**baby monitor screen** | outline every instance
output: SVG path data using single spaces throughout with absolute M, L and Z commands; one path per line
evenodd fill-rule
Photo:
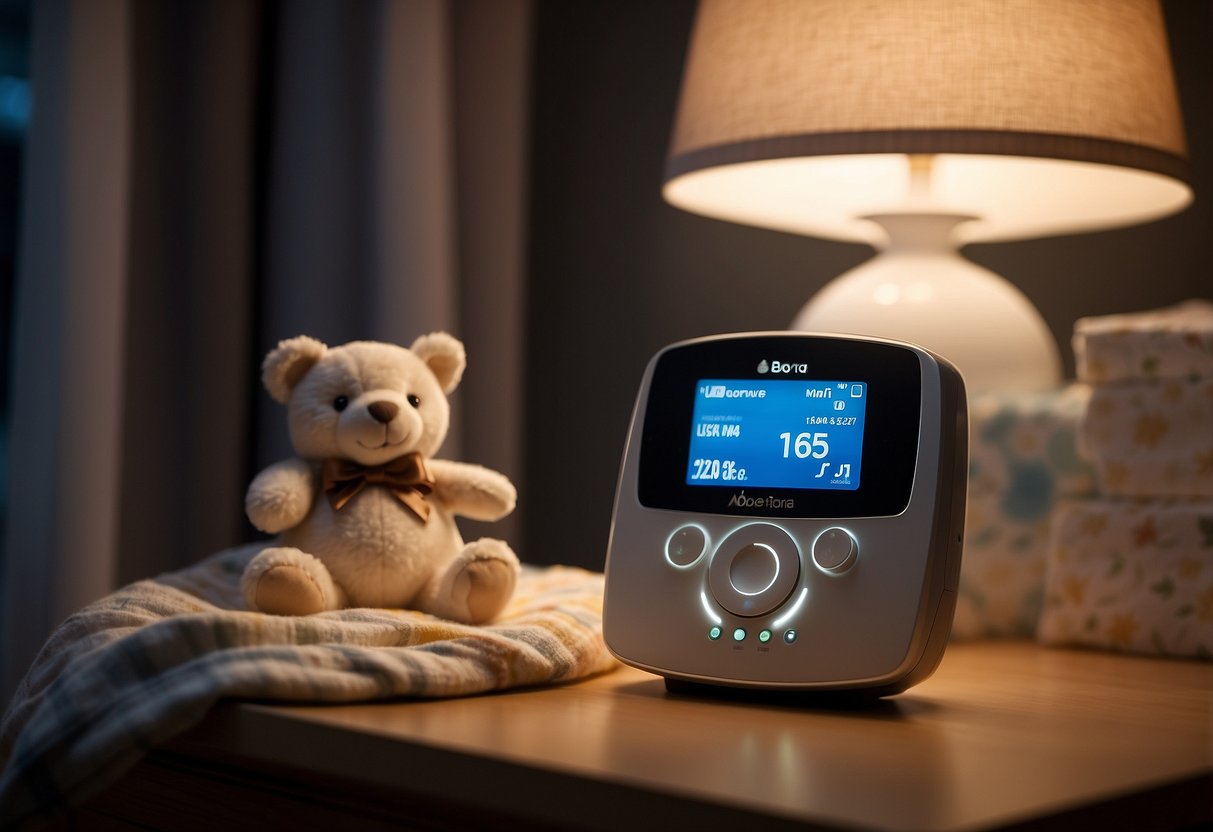
M 760 488 L 832 489 L 854 491 L 860 487 L 867 384 L 856 381 L 706 379 L 697 381 L 693 408 L 686 484 L 692 486 L 734 486 Z
M 706 340 L 665 351 L 654 364 L 647 392 L 637 480 L 637 497 L 644 507 L 668 510 L 768 517 L 851 517 L 895 515 L 905 509 L 910 497 L 917 455 L 921 389 L 920 361 L 912 351 L 883 343 L 800 336 L 773 335 L 739 339 Z

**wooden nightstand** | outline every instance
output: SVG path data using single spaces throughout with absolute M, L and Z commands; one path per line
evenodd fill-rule
M 751 829 L 805 828 L 982 830 L 1011 827 L 1107 829 L 1188 828 L 1213 822 L 1213 664 L 1047 649 L 1024 642 L 953 644 L 934 678 L 908 692 L 865 709 L 816 709 L 672 696 L 659 678 L 628 668 L 573 685 L 463 699 L 329 707 L 291 707 L 245 703 L 223 704 L 193 731 L 152 752 L 134 771 L 78 813 L 83 820 L 117 819 L 164 828 L 402 828 Z

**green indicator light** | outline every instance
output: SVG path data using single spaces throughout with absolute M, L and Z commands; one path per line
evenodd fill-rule
M 759 641 L 764 644 L 770 641 L 772 635 L 770 630 L 763 629 L 759 634 Z
M 733 637 L 734 641 L 739 642 L 743 641 L 746 637 L 746 633 L 745 629 L 741 628 L 736 628 L 733 632 Z
M 720 638 L 722 631 L 719 626 L 712 626 L 709 631 L 709 638 L 712 640 L 716 640 Z

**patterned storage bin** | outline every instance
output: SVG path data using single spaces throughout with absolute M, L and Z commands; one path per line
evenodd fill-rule
M 1073 385 L 1060 391 L 1040 394 L 978 394 L 970 398 L 970 469 L 965 539 L 957 607 L 953 628 L 954 638 L 1029 636 L 1035 631 L 1042 604 L 1046 555 L 1053 506 L 1061 498 L 1094 494 L 1093 470 L 1077 455 L 1077 432 L 1090 390 L 1082 385 Z
M 1126 382 L 1096 386 L 1093 390 L 1087 414 L 1080 426 L 1080 449 L 1094 464 L 1102 494 L 1110 496 L 1156 497 L 1167 496 L 1213 497 L 1213 377 L 1205 379 Z
M 1076 645 L 1131 652 L 1213 659 L 1213 500 L 1125 500 L 1101 499 L 1078 501 L 1057 507 L 1053 525 L 1044 604 L 1037 639 L 1048 645 Z
M 1079 381 L 1099 384 L 1128 380 L 1149 380 L 1171 378 L 1213 377 L 1213 301 L 1191 300 L 1172 307 L 1145 312 L 1089 317 L 1076 321 L 1072 342 Z

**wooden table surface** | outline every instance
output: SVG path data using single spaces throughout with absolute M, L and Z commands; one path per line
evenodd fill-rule
M 1213 665 L 995 642 L 951 645 L 936 676 L 906 693 L 865 708 L 809 707 L 668 695 L 660 678 L 628 668 L 575 684 L 462 699 L 328 707 L 289 707 L 243 703 L 222 705 L 198 728 L 169 747 L 175 752 L 294 772 L 316 784 L 355 784 L 378 796 L 398 794 L 406 812 L 410 799 L 430 800 L 535 828 L 747 828 L 797 824 L 832 828 L 977 830 L 1021 825 L 1064 828 L 1095 823 L 1104 828 L 1182 828 L 1213 820 Z

